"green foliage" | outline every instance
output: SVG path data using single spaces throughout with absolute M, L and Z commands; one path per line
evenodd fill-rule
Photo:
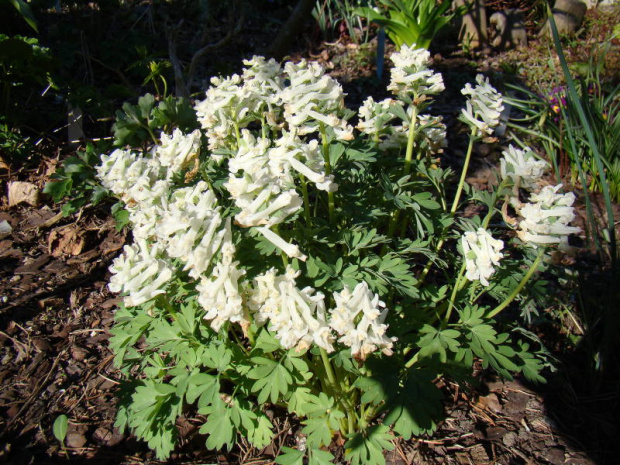
M 378 12 L 369 7 L 355 9 L 355 14 L 366 18 L 370 21 L 375 23 L 386 30 L 389 37 L 399 49 L 403 44 L 413 48 L 423 48 L 428 49 L 433 39 L 439 31 L 445 27 L 452 19 L 465 13 L 467 7 L 461 6 L 451 10 L 452 0 L 444 0 L 439 3 L 431 0 L 377 0 L 383 12 Z
M 77 152 L 75 156 L 68 157 L 56 171 L 44 188 L 43 193 L 50 195 L 55 202 L 60 202 L 69 197 L 68 201 L 62 206 L 62 211 L 65 216 L 72 214 L 88 204 L 96 205 L 108 197 L 108 193 L 95 178 L 96 173 L 95 167 L 100 161 L 100 153 L 101 147 L 88 143 L 85 149 Z
M 360 36 L 365 29 L 360 17 L 355 14 L 356 8 L 367 6 L 371 0 L 320 0 L 313 11 L 313 15 L 317 22 L 326 40 L 331 40 L 342 34 L 345 30 L 354 43 L 360 43 Z M 366 29 L 366 36 L 362 42 L 366 42 L 368 38 Z
M 32 29 L 36 32 L 38 32 L 37 23 L 36 19 L 29 5 L 23 0 L 4 0 L 11 4 L 20 15 Z
M 436 419 L 440 417 L 443 408 L 441 391 L 433 384 L 434 376 L 432 372 L 421 369 L 413 369 L 408 372 L 403 385 L 390 393 L 387 398 L 388 411 L 383 424 L 392 425 L 394 431 L 406 439 L 415 436 L 433 433 L 436 428 Z
M 166 97 L 158 103 L 153 95 L 147 94 L 138 99 L 137 105 L 133 105 L 127 102 L 122 107 L 123 111 L 117 111 L 116 116 L 117 118 L 113 128 L 115 138 L 114 145 L 122 147 L 129 145 L 135 147 L 158 140 L 156 132 L 161 131 L 170 133 L 175 127 L 187 132 L 197 128 L 196 116 L 193 108 L 185 98 Z
M 29 140 L 22 135 L 20 130 L 7 123 L 4 117 L 0 116 L 0 153 L 5 160 L 5 161 L 20 162 L 25 160 L 33 153 L 33 148 Z
M 58 416 L 55 420 L 53 424 L 53 433 L 55 438 L 63 445 L 67 434 L 68 424 L 68 417 L 63 414 Z
M 42 93 L 46 87 L 55 85 L 52 78 L 53 62 L 49 49 L 40 45 L 38 39 L 16 35 L 12 37 L 0 33 L 0 109 L 10 122 L 18 121 L 23 112 L 24 102 L 34 95 Z
M 349 460 L 352 465 L 381 465 L 385 464 L 385 459 L 383 455 L 383 450 L 392 450 L 394 447 L 391 441 L 392 437 L 388 427 L 384 425 L 376 425 L 358 433 L 351 435 L 348 442 L 345 445 L 345 457 Z

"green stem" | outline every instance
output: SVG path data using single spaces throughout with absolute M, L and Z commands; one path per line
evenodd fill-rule
M 324 160 L 325 166 L 325 172 L 327 176 L 331 175 L 332 171 L 330 159 L 330 152 L 329 141 L 324 124 L 320 122 L 320 130 L 322 141 L 322 152 Z M 328 194 L 328 212 L 330 224 L 333 224 L 335 208 L 335 198 L 333 192 L 329 191 Z
M 409 130 L 407 147 L 405 157 L 404 174 L 407 175 L 410 173 L 415 137 L 417 133 L 417 119 L 418 109 L 416 105 L 412 103 L 412 114 L 409 126 Z
M 162 82 L 164 87 L 164 91 L 163 98 L 166 98 L 168 94 L 168 91 L 167 82 L 162 76 Z
M 300 175 L 302 190 L 304 206 L 304 215 L 307 225 L 310 226 L 311 224 L 311 220 L 310 205 L 308 189 L 307 183 L 305 177 L 302 175 Z
M 285 251 L 281 251 L 280 253 L 283 263 L 284 267 L 287 268 L 289 264 L 289 260 L 287 255 L 283 252 Z M 279 236 L 282 237 L 280 233 L 279 228 L 277 224 L 275 224 L 272 228 L 274 232 L 275 233 Z
M 155 135 L 148 125 L 143 126 L 145 127 L 149 134 L 156 146 L 157 145 L 159 144 L 159 142 Z
M 544 253 L 544 249 L 542 247 L 535 260 L 528 271 L 514 291 L 510 294 L 506 300 L 499 305 L 487 315 L 487 318 L 493 318 L 503 310 L 515 299 L 532 276 L 537 269 L 542 259 Z
M 419 357 L 419 352 L 418 352 L 405 364 L 405 368 L 409 368 L 415 364 L 418 361 Z
M 413 104 L 411 105 L 412 111 L 412 116 L 409 125 L 408 141 L 405 156 L 405 160 L 403 173 L 405 177 L 410 174 L 411 169 L 414 145 L 417 132 L 417 118 L 418 110 L 417 105 Z M 392 214 L 388 228 L 387 237 L 392 238 L 398 226 L 400 215 L 400 210 L 395 210 Z M 385 245 L 382 252 L 383 255 L 386 248 Z M 403 228 L 406 229 L 406 220 Z M 416 100 L 417 96 L 415 96 L 414 101 Z
M 445 327 L 448 323 L 450 319 L 456 296 L 459 290 L 461 290 L 465 281 L 463 281 L 463 285 L 461 282 L 463 279 L 466 269 L 466 262 L 464 261 L 462 265 L 458 276 L 454 284 L 453 292 L 452 292 L 442 326 Z
M 457 190 L 452 207 L 450 211 L 451 215 L 454 215 L 459 204 L 460 198 L 465 181 L 473 149 L 473 145 L 476 139 L 473 133 L 470 135 L 468 147 L 466 156 Z
M 320 348 L 321 357 L 323 364 L 328 380 L 334 391 L 337 385 L 335 374 L 332 367 L 327 353 L 325 349 Z

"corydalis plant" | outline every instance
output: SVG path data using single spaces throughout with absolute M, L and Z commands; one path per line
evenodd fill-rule
M 396 96 L 378 103 L 369 98 L 359 111 L 357 131 L 350 125 L 342 88 L 315 63 L 279 64 L 257 57 L 246 62 L 242 74 L 213 79 L 205 100 L 195 105 L 202 131 L 165 135 L 149 152 L 123 148 L 103 157 L 97 172 L 103 185 L 124 201 L 135 240 L 112 265 L 111 289 L 125 294 L 111 341 L 119 367 L 129 378 L 116 425 L 129 428 L 165 458 L 174 446 L 176 418 L 193 407 L 203 417 L 207 448 L 232 447 L 240 434 L 258 448 L 267 445 L 274 436 L 266 408 L 285 410 L 301 419 L 307 450 L 286 449 L 282 463 L 308 458 L 311 464 L 328 463 L 333 457 L 325 450 L 336 431 L 347 438 L 345 458 L 355 464 L 380 464 L 393 436 L 409 437 L 432 431 L 441 412 L 440 392 L 432 382 L 438 375 L 471 368 L 475 358 L 506 376 L 518 371 L 537 381 L 543 364 L 526 341 L 501 332 L 492 319 L 517 297 L 542 260 L 519 240 L 503 241 L 492 236 L 491 219 L 517 188 L 515 156 L 501 185 L 492 193 L 476 193 L 460 185 L 454 198 L 444 190 L 453 173 L 438 167 L 437 156 L 447 144 L 442 119 L 422 113 L 436 94 L 443 90 L 443 78 L 428 67 L 429 52 L 404 47 L 392 57 L 395 65 L 389 87 Z M 463 190 L 486 206 L 487 216 L 457 223 L 455 216 Z M 499 109 L 490 85 L 482 82 L 485 106 Z M 480 125 L 472 122 L 472 139 L 479 140 Z M 465 255 L 451 253 L 459 246 Z M 462 269 L 457 277 L 449 270 Z

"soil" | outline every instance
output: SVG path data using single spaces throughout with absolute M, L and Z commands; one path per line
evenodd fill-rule
M 108 267 L 128 239 L 125 231 L 117 231 L 107 208 L 87 206 L 75 215 L 63 218 L 59 206 L 38 194 L 61 158 L 53 149 L 35 166 L 29 165 L 15 171 L 0 166 L 4 194 L 0 200 L 0 222 L 8 221 L 13 232 L 0 235 L 0 463 L 25 464 L 87 463 L 92 464 L 160 464 L 146 445 L 114 427 L 116 412 L 116 392 L 120 377 L 107 343 L 118 299 L 107 290 Z M 389 464 L 574 464 L 614 463 L 618 451 L 618 380 L 593 380 L 594 387 L 585 385 L 582 352 L 567 353 L 564 338 L 578 329 L 551 325 L 544 331 L 559 356 L 557 373 L 547 373 L 548 385 L 529 386 L 522 380 L 501 381 L 482 370 L 476 373 L 476 382 L 464 390 L 448 380 L 436 381 L 446 394 L 446 415 L 434 436 L 397 442 L 395 450 L 385 455 Z M 344 83 L 350 107 L 357 107 L 368 93 L 380 98 L 386 83 L 375 77 L 372 45 L 363 47 L 343 40 L 304 48 L 298 55 L 320 60 Z M 204 450 L 204 440 L 196 433 L 200 423 L 195 418 L 181 418 L 179 422 L 180 444 L 169 463 L 271 464 L 281 446 L 294 446 L 298 438 L 294 424 L 283 418 L 278 424 L 279 433 L 271 446 L 259 451 L 242 442 L 233 451 L 214 454 Z M 456 87 L 480 68 L 499 69 L 501 61 L 513 59 L 507 54 L 493 60 L 446 56 L 436 55 L 437 66 L 449 74 Z M 457 127 L 457 111 L 451 94 L 435 104 L 433 111 L 444 116 L 449 129 Z M 492 155 L 480 153 L 478 171 L 471 179 L 482 184 L 489 182 L 488 169 L 494 162 Z M 70 417 L 64 448 L 52 433 L 52 424 L 61 413 Z M 463 154 L 456 150 L 446 155 L 449 163 L 457 163 Z M 342 456 L 341 440 L 333 443 L 336 456 Z M 458 146 L 459 134 L 449 131 Z M 229 53 L 234 44 L 220 53 Z

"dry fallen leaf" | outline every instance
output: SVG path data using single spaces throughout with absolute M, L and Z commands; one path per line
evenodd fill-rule
M 24 202 L 32 206 L 37 206 L 39 202 L 39 190 L 37 186 L 31 183 L 27 182 L 16 181 L 9 183 L 8 196 L 9 206 L 14 206 Z
M 48 241 L 48 249 L 50 254 L 55 257 L 59 257 L 63 255 L 71 255 L 76 256 L 81 254 L 86 244 L 86 240 L 84 231 L 73 224 L 72 226 L 59 228 L 55 229 L 50 233 Z

